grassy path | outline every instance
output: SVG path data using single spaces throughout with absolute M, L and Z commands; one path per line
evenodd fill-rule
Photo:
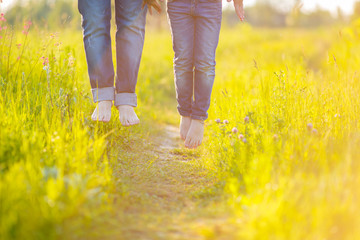
M 154 137 L 148 136 L 140 147 L 140 151 L 134 154 L 134 158 L 124 161 L 119 158 L 119 164 L 115 170 L 115 174 L 126 190 L 127 194 L 116 203 L 118 210 L 116 216 L 116 220 L 113 224 L 121 228 L 120 233 L 122 239 L 210 239 L 216 235 L 218 240 L 222 231 L 226 232 L 223 225 L 227 220 L 217 202 L 218 196 L 210 190 L 215 183 L 215 179 L 208 170 L 202 168 L 198 161 L 200 156 L 198 151 L 188 151 L 180 147 L 181 143 L 176 128 L 169 125 L 159 127 L 165 130 Z

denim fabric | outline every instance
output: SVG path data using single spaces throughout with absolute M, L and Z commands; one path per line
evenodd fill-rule
M 116 47 L 117 69 L 115 88 L 114 87 L 114 68 L 112 60 L 110 28 L 111 12 L 111 0 L 78 0 L 78 7 L 82 17 L 83 36 L 90 81 L 94 102 L 109 100 L 115 100 L 115 106 L 126 105 L 137 106 L 137 98 L 135 91 L 144 41 L 146 16 L 147 8 L 142 9 L 143 0 L 115 0 L 115 17 L 117 26 L 116 39 Z
M 207 112 L 210 105 L 210 101 L 215 75 L 215 67 L 216 63 L 215 58 L 216 49 L 218 44 L 222 17 L 222 2 L 217 0 L 174 0 L 167 3 L 167 10 L 172 33 L 173 47 L 175 53 L 174 62 L 174 69 L 176 93 L 178 104 L 178 110 L 181 116 L 189 116 L 193 119 L 206 120 L 208 116 Z

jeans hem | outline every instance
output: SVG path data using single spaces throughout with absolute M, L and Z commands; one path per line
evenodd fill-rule
M 93 97 L 94 104 L 95 103 L 101 101 L 112 101 L 116 98 L 115 97 L 114 95 L 115 91 L 114 87 L 106 87 L 104 88 L 95 88 L 91 89 Z
M 136 93 L 118 93 L 116 94 L 115 95 L 115 101 L 114 105 L 117 106 L 123 105 L 127 105 L 135 107 L 137 107 L 137 97 Z
M 191 112 L 189 113 L 188 111 L 184 111 L 178 108 L 178 113 L 183 117 L 191 117 Z
M 201 120 L 204 121 L 208 119 L 208 117 L 206 116 L 195 115 L 191 115 L 191 119 L 197 120 Z

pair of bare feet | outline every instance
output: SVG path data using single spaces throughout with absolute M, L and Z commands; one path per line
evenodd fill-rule
M 192 119 L 189 117 L 183 117 L 182 115 L 180 125 L 180 133 L 181 139 L 185 140 L 185 147 L 190 148 L 196 148 L 201 145 L 203 139 L 204 129 L 204 121 Z M 135 112 L 133 107 L 128 105 L 122 105 L 118 107 L 119 113 L 119 117 L 120 121 L 123 126 L 130 126 L 135 125 L 141 123 Z M 112 101 L 100 101 L 97 106 L 92 115 L 92 120 L 95 121 L 105 122 L 109 122 L 111 118 Z
M 185 141 L 185 147 L 188 148 L 192 148 L 190 149 L 196 148 L 201 145 L 203 139 L 204 131 L 204 121 L 200 120 L 192 119 L 189 117 L 185 117 L 181 116 L 180 125 L 180 135 L 181 139 Z
M 128 105 L 121 105 L 117 107 L 119 111 L 119 117 L 120 121 L 123 126 L 130 126 L 135 125 L 140 123 L 140 121 L 135 112 L 133 107 Z M 105 122 L 109 122 L 111 118 L 111 115 L 112 101 L 100 101 L 92 115 L 92 120 L 95 121 Z

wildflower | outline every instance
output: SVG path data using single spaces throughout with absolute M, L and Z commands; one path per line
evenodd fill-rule
M 0 34 L 0 39 L 2 39 L 3 38 Z
M 238 138 L 241 140 L 244 139 L 244 135 L 243 134 L 239 134 Z
M 49 59 L 46 57 L 47 58 L 43 57 L 42 56 L 43 62 L 43 64 L 44 66 L 49 64 Z
M 336 118 L 340 118 L 342 116 L 339 114 L 335 114 L 334 117 Z
M 2 29 L 5 30 L 7 29 L 7 26 L 3 26 Z
M 221 123 L 221 120 L 219 118 L 214 121 L 217 123 Z
M 22 44 L 16 44 L 17 48 L 19 49 L 20 48 Z
M 274 134 L 273 138 L 276 142 L 279 138 L 277 134 Z
M 311 131 L 313 128 L 313 124 L 312 123 L 308 123 L 307 126 L 308 131 Z
M 0 22 L 4 21 L 5 23 L 6 20 L 4 16 L 4 13 L 1 13 L 0 18 Z
M 75 63 L 75 58 L 71 56 L 70 56 L 68 60 L 68 62 L 69 66 L 73 66 Z
M 243 138 L 242 141 L 243 143 L 247 143 L 247 142 L 246 138 Z
M 24 30 L 28 30 L 32 24 L 32 22 L 30 21 L 26 21 L 28 22 L 25 22 L 24 26 Z
M 228 120 L 224 120 L 223 122 L 224 124 L 228 124 L 230 122 Z
M 249 117 L 247 115 L 244 119 L 245 124 L 246 123 L 249 123 Z
M 311 132 L 313 133 L 311 134 L 317 135 L 318 133 L 318 132 L 315 128 L 314 129 L 313 128 Z
M 232 130 L 232 131 L 234 134 L 238 133 L 238 130 L 235 126 Z
M 19 61 L 21 57 L 19 55 L 17 58 L 17 61 Z
M 29 30 L 31 25 L 32 25 L 32 23 L 29 19 L 29 21 L 25 22 L 22 33 L 25 35 L 28 35 Z

